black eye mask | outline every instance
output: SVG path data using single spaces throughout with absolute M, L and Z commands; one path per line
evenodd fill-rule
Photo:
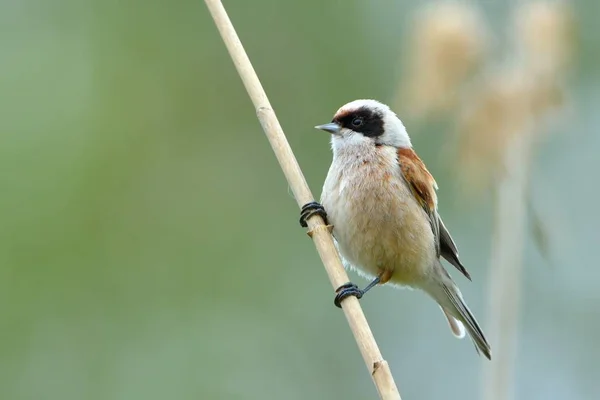
M 341 127 L 349 129 L 362 134 L 367 137 L 376 137 L 381 136 L 384 132 L 384 128 L 383 115 L 378 112 L 365 107 L 363 107 L 355 111 L 351 112 L 336 118 L 332 121 L 340 125 Z

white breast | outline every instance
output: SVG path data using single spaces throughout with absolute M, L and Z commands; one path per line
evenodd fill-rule
M 383 270 L 390 270 L 394 271 L 391 283 L 406 284 L 410 285 L 421 279 L 423 274 L 427 274 L 432 266 L 435 255 L 432 230 L 426 215 L 414 198 L 403 177 L 397 162 L 396 149 L 392 147 L 375 147 L 372 143 L 364 142 L 334 150 L 334 158 L 324 185 L 321 201 L 327 212 L 329 221 L 334 227 L 333 233 L 338 243 L 338 248 L 343 258 L 353 267 L 367 276 L 375 276 Z

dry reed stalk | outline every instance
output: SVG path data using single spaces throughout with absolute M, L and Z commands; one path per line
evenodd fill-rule
M 525 200 L 528 188 L 529 167 L 533 143 L 533 127 L 525 125 L 520 132 L 513 134 L 503 154 L 504 173 L 497 185 L 495 225 L 491 253 L 490 273 L 488 281 L 488 329 L 490 333 L 490 345 L 496 350 L 494 359 L 483 366 L 483 400 L 507 400 L 513 398 L 514 383 L 514 368 L 517 352 L 517 341 L 522 287 L 523 253 L 526 236 L 527 210 Z
M 264 90 L 233 26 L 220 0 L 204 0 L 212 16 L 236 68 L 255 107 L 259 121 L 270 143 L 297 202 L 300 207 L 314 199 L 309 188 Z M 400 400 L 400 396 L 387 362 L 383 359 L 357 298 L 349 297 L 341 303 L 343 310 L 367 367 L 382 400 Z M 308 221 L 309 231 L 334 289 L 349 281 L 333 243 L 332 236 L 321 217 L 313 216 Z
M 477 92 L 471 94 L 469 108 L 464 114 L 459 125 L 463 134 L 461 148 L 463 153 L 459 159 L 468 159 L 467 163 L 461 163 L 462 175 L 476 181 L 480 188 L 493 184 L 495 197 L 495 217 L 490 259 L 490 268 L 488 280 L 488 317 L 487 327 L 490 345 L 495 354 L 490 363 L 486 359 L 482 366 L 483 373 L 482 400 L 507 400 L 511 397 L 520 308 L 521 286 L 523 261 L 522 256 L 526 233 L 528 184 L 530 171 L 530 162 L 534 145 L 536 122 L 534 108 L 535 83 L 528 71 L 523 69 L 518 61 L 514 66 L 507 66 L 493 74 L 488 74 Z

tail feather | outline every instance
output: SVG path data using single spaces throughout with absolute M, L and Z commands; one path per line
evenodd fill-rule
M 460 292 L 450 276 L 440 263 L 434 274 L 425 285 L 420 286 L 439 304 L 447 319 L 451 330 L 456 337 L 461 338 L 465 336 L 465 329 L 471 338 L 478 353 L 482 353 L 489 359 L 491 359 L 491 351 L 490 346 L 486 339 L 484 334 L 475 318 L 464 301 Z
M 490 346 L 486 339 L 484 334 L 475 318 L 465 303 L 460 292 L 453 283 L 451 286 L 445 283 L 442 283 L 443 290 L 447 297 L 448 302 L 445 303 L 451 306 L 446 309 L 450 314 L 462 322 L 473 341 L 477 349 L 483 353 L 486 357 L 491 360 L 491 351 Z
M 464 337 L 466 333 L 464 325 L 462 322 L 455 318 L 446 310 L 441 306 L 440 307 L 440 308 L 444 314 L 447 319 L 448 324 L 454 336 L 460 339 L 464 338 Z

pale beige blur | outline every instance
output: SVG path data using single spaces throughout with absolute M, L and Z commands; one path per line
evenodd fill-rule
M 404 104 L 407 111 L 413 115 L 420 116 L 447 110 L 455 105 L 458 100 L 461 86 L 482 63 L 488 46 L 486 27 L 481 15 L 473 5 L 462 2 L 444 2 L 434 3 L 420 11 L 413 23 L 413 27 L 409 35 L 408 75 L 403 81 L 398 102 Z
M 525 67 L 536 73 L 556 77 L 564 74 L 572 62 L 575 48 L 574 37 L 575 26 L 573 13 L 570 5 L 564 2 L 550 1 L 538 1 L 525 4 L 518 8 L 515 17 L 517 38 L 523 53 Z

